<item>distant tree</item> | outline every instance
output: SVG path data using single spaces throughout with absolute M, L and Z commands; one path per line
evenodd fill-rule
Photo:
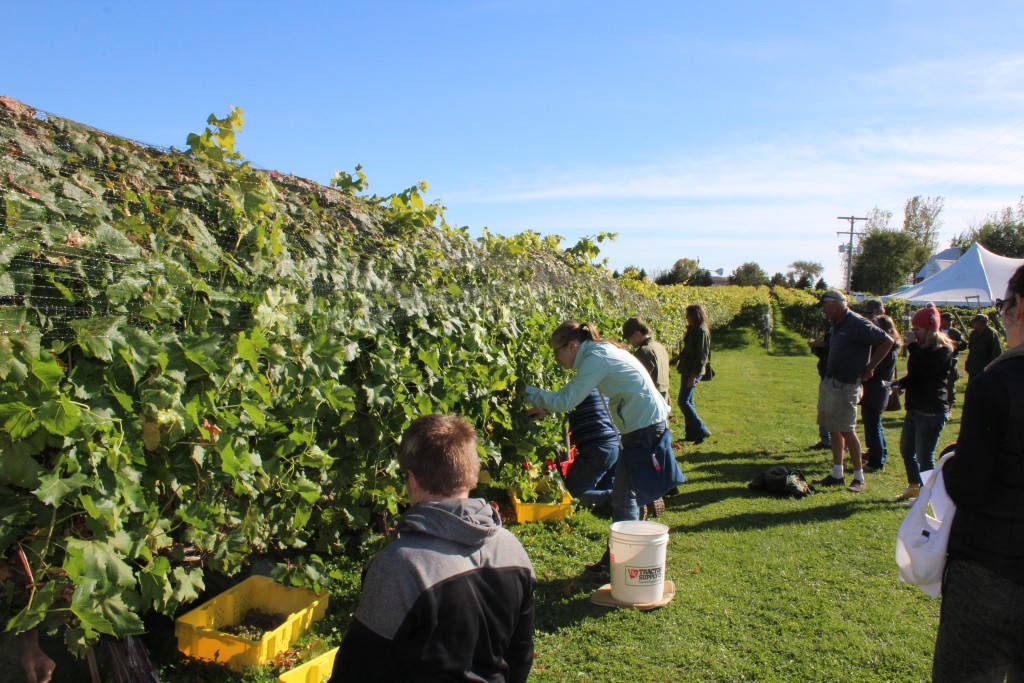
M 882 294 L 892 293 L 899 285 L 906 283 L 908 275 L 917 270 L 917 241 L 910 232 L 899 230 L 876 230 L 868 232 L 861 240 L 862 252 L 854 265 L 851 285 L 854 290 Z
M 939 243 L 939 234 L 942 224 L 938 217 L 944 207 L 944 197 L 930 197 L 922 199 L 920 195 L 907 200 L 904 209 L 904 220 L 903 231 L 912 236 L 916 243 L 914 251 L 914 262 L 913 273 L 921 268 L 937 250 Z
M 766 272 L 762 269 L 760 265 L 754 262 L 746 262 L 737 267 L 729 277 L 729 283 L 735 285 L 744 285 L 748 286 L 759 285 L 764 285 L 768 283 L 769 279 Z
M 805 276 L 812 283 L 824 270 L 824 266 L 820 263 L 812 261 L 799 260 L 793 262 L 788 266 L 789 272 L 795 276 L 798 282 Z
M 820 278 L 817 282 L 814 289 L 820 291 L 826 291 L 829 287 L 823 278 Z
M 688 284 L 697 287 L 708 287 L 714 285 L 714 280 L 710 271 L 706 269 L 701 269 L 695 277 Z
M 615 270 L 614 270 L 612 275 L 613 279 L 617 279 L 622 276 L 621 275 L 617 269 Z
M 965 251 L 974 242 L 999 255 L 1014 258 L 1024 258 L 1024 197 L 1022 197 L 1016 208 L 1007 207 L 1000 212 L 987 216 L 980 226 L 971 227 L 953 240 L 953 244 Z
M 804 272 L 796 283 L 795 287 L 799 289 L 808 289 L 812 288 L 814 282 L 810 276 Z
M 639 280 L 645 280 L 647 276 L 644 270 L 632 265 L 624 267 L 620 277 L 629 278 Z
M 893 212 L 888 210 L 883 210 L 875 207 L 867 213 L 867 220 L 863 229 L 867 233 L 880 230 L 890 230 L 889 224 L 893 216 Z
M 687 258 L 676 260 L 671 269 L 662 273 L 655 278 L 655 284 L 664 285 L 682 284 L 687 285 L 693 283 L 700 273 L 700 269 L 696 260 Z
M 863 236 L 867 235 L 880 231 L 886 231 L 890 230 L 890 222 L 893 216 L 893 212 L 875 207 L 866 213 L 866 220 L 861 238 L 858 240 L 862 246 Z M 856 252 L 848 254 L 848 258 L 844 258 L 842 262 L 842 281 L 847 283 L 848 265 L 852 263 L 855 271 L 857 261 L 860 256 Z
M 769 279 L 769 285 L 774 287 L 781 286 L 788 286 L 786 278 L 781 272 L 777 272 Z

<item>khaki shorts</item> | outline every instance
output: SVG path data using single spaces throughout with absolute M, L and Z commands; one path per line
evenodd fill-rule
M 823 378 L 819 385 L 817 424 L 830 432 L 852 432 L 856 429 L 857 413 L 857 405 L 862 388 L 859 383 L 847 384 L 831 378 Z

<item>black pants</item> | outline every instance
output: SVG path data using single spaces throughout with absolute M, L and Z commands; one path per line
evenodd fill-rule
M 1014 583 L 971 561 L 951 559 L 947 564 L 944 578 L 940 621 L 933 662 L 933 683 L 1001 683 L 1004 679 L 1010 683 L 1024 683 L 1024 585 Z

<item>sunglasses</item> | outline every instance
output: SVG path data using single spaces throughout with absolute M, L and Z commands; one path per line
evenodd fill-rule
M 1001 314 L 1013 308 L 1017 304 L 1016 295 L 1008 299 L 995 299 L 995 305 L 996 311 Z

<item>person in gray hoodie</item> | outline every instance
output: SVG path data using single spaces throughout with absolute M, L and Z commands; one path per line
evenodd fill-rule
M 362 592 L 352 625 L 343 640 L 329 682 L 462 681 L 497 683 L 521 683 L 527 681 L 533 658 L 535 576 L 529 558 L 517 538 L 503 528 L 498 513 L 483 499 L 469 499 L 469 492 L 476 487 L 480 468 L 475 432 L 463 417 L 451 415 L 429 415 L 418 419 L 403 433 L 397 459 L 407 485 L 411 506 L 397 521 L 398 538 L 371 559 L 363 573 Z

